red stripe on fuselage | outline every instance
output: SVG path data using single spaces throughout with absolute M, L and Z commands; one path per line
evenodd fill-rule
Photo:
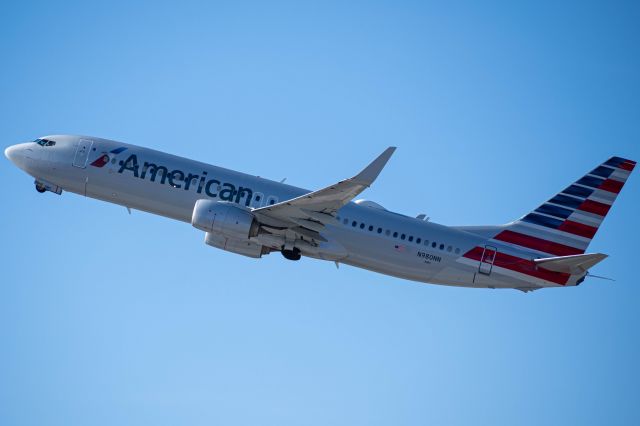
M 604 217 L 608 212 L 611 206 L 606 204 L 587 199 L 578 207 L 578 210 L 586 211 L 587 212 L 596 214 Z
M 546 240 L 536 237 L 507 230 L 506 230 L 499 233 L 494 239 L 543 252 L 559 256 L 571 255 L 584 253 L 584 250 L 551 241 Z
M 561 285 L 566 285 L 570 277 L 570 274 L 551 271 L 537 266 L 533 261 L 509 255 L 497 251 L 493 264 L 495 266 L 507 269 L 530 276 L 552 282 Z M 463 256 L 476 261 L 480 261 L 483 251 L 483 247 L 475 247 Z

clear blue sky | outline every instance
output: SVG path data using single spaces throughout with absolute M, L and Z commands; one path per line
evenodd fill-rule
M 308 259 L 293 264 L 276 253 L 257 261 L 205 247 L 202 234 L 189 225 L 73 195 L 37 194 L 29 177 L 2 158 L 0 176 L 3 183 L 0 301 L 0 425 L 211 425 L 640 424 L 640 320 L 637 246 L 640 176 L 633 175 L 589 249 L 610 254 L 593 272 L 618 279 L 615 283 L 590 279 L 578 288 L 544 290 L 529 294 L 424 285 Z M 5 146 L 53 133 L 89 134 L 146 146 L 310 188 L 318 188 L 353 174 L 390 144 L 400 147 L 374 186 L 363 195 L 409 216 L 424 212 L 443 224 L 498 224 L 519 217 L 613 154 L 640 161 L 640 7 L 637 2 L 254 2 L 11 2 L 5 2 L 0 18 L 0 135 Z

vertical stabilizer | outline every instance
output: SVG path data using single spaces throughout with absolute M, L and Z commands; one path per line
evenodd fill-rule
M 547 256 L 562 256 L 575 255 L 584 253 L 635 166 L 636 162 L 618 157 L 613 157 L 597 167 L 530 213 L 503 228 L 493 239 L 519 247 L 537 251 Z

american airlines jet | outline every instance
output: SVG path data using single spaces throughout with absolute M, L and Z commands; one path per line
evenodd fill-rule
M 619 157 L 612 157 L 523 217 L 505 225 L 449 227 L 430 222 L 422 215 L 415 218 L 392 212 L 372 201 L 352 200 L 373 183 L 395 150 L 392 146 L 355 176 L 318 190 L 312 191 L 137 146 L 94 137 L 55 134 L 5 149 L 5 157 L 34 178 L 37 191 L 59 194 L 66 191 L 187 222 L 204 233 L 205 244 L 255 259 L 277 250 L 287 259 L 296 261 L 304 256 L 346 264 L 397 277 L 426 283 L 477 288 L 514 288 L 525 292 L 547 287 L 578 286 L 588 274 L 588 270 L 608 256 L 604 254 L 585 252 L 636 163 Z

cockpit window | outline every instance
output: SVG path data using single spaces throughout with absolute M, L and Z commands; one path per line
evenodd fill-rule
M 57 143 L 55 141 L 44 139 L 37 139 L 33 141 L 38 144 L 38 145 L 46 147 L 47 146 L 53 146 Z

